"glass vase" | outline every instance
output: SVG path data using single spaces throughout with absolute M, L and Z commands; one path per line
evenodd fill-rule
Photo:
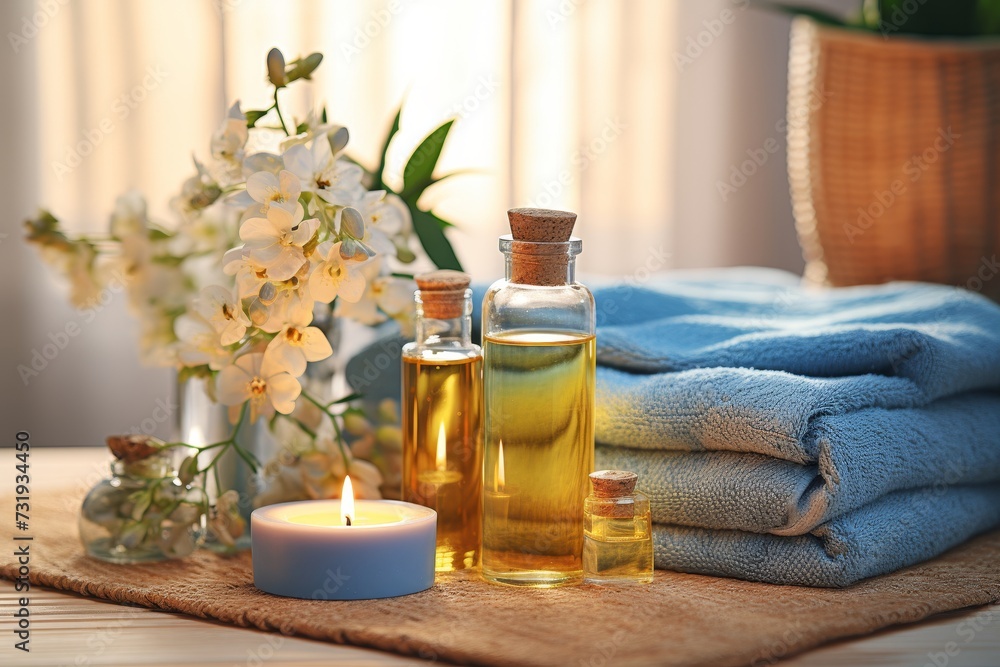
M 80 537 L 88 555 L 108 562 L 119 563 L 152 562 L 187 556 L 201 544 L 205 533 L 203 520 L 208 504 L 203 490 L 190 484 L 185 484 L 178 478 L 169 453 L 162 452 L 135 462 L 114 461 L 111 467 L 112 475 L 93 487 L 83 501 L 79 519 Z

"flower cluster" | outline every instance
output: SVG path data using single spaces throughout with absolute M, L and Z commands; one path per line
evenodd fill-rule
M 302 388 L 299 380 L 309 363 L 327 359 L 333 352 L 324 332 L 311 325 L 316 308 L 334 307 L 337 314 L 345 315 L 343 305 L 368 301 L 377 321 L 385 318 L 385 311 L 402 317 L 409 311 L 386 299 L 396 293 L 412 293 L 411 280 L 392 276 L 388 257 L 394 257 L 396 246 L 407 247 L 412 227 L 409 209 L 396 195 L 383 191 L 368 191 L 363 184 L 364 171 L 344 156 L 348 132 L 342 127 L 310 120 L 299 125 L 301 132 L 282 141 L 277 152 L 249 151 L 247 118 L 236 103 L 212 140 L 213 162 L 207 172 L 215 174 L 215 189 L 231 193 L 221 197 L 221 204 L 238 212 L 238 244 L 226 251 L 220 264 L 229 282 L 204 286 L 175 323 L 177 359 L 182 365 L 218 373 L 216 388 L 218 402 L 237 408 L 247 403 L 250 421 L 277 413 L 291 415 Z
M 385 154 L 399 124 L 399 113 L 383 148 L 380 169 L 371 174 L 345 154 L 349 138 L 347 129 L 327 121 L 325 109 L 289 124 L 278 102 L 280 90 L 297 80 L 307 80 L 323 59 L 319 53 L 287 63 L 275 48 L 267 56 L 268 78 L 274 87 L 273 104 L 265 109 L 245 109 L 236 101 L 211 139 L 208 151 L 170 203 L 172 221 L 155 220 L 141 195 L 132 192 L 118 198 L 106 236 L 69 236 L 61 230 L 58 220 L 46 211 L 26 223 L 28 239 L 40 247 L 43 258 L 71 282 L 73 304 L 88 308 L 110 287 L 123 287 L 141 326 L 141 351 L 146 362 L 179 368 L 181 377 L 204 377 L 213 399 L 229 408 L 234 431 L 226 441 L 201 446 L 179 466 L 185 477 L 207 476 L 218 456 L 203 466 L 197 454 L 232 448 L 256 469 L 260 463 L 240 447 L 235 435 L 243 423 L 263 418 L 287 425 L 306 440 L 294 455 L 305 474 L 300 488 L 309 496 L 336 495 L 332 482 L 350 471 L 363 495 L 376 496 L 383 481 L 378 469 L 353 456 L 342 435 L 347 405 L 319 398 L 303 380 L 308 365 L 333 355 L 331 344 L 313 318 L 345 317 L 371 326 L 392 318 L 406 331 L 411 326 L 413 282 L 404 267 L 423 256 L 442 268 L 460 268 L 442 231 L 450 224 L 416 206 L 422 191 L 439 180 L 432 173 L 451 124 L 447 122 L 425 138 L 407 164 L 398 193 L 384 184 Z M 216 507 L 217 532 L 231 534 L 233 526 L 223 529 L 229 509 Z

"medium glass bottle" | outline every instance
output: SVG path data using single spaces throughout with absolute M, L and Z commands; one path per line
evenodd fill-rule
M 605 470 L 590 474 L 594 492 L 584 502 L 584 568 L 586 581 L 596 583 L 650 583 L 653 579 L 653 550 L 650 505 L 648 497 L 635 490 L 637 475 L 633 472 Z
M 443 572 L 478 566 L 481 540 L 482 409 L 482 349 L 471 342 L 471 295 L 469 275 L 455 271 L 437 271 L 416 277 L 416 340 L 403 347 L 402 360 L 403 500 L 432 508 L 438 512 L 436 571 Z
M 508 213 L 512 234 L 499 239 L 506 262 L 505 278 L 492 285 L 485 296 L 483 310 L 485 430 L 483 512 L 483 578 L 494 583 L 541 587 L 581 583 L 583 575 L 583 502 L 588 493 L 587 475 L 594 469 L 595 314 L 591 291 L 575 281 L 575 257 L 583 249 L 580 239 L 571 237 L 576 214 L 538 209 L 512 209 Z

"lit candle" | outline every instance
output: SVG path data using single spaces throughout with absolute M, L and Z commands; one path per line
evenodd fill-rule
M 456 483 L 462 479 L 462 474 L 456 470 L 448 470 L 447 461 L 447 442 L 444 422 L 442 421 L 439 426 L 435 451 L 435 466 L 433 470 L 426 470 L 418 474 L 418 480 L 422 483 L 434 487 L 432 491 L 435 495 L 442 485 Z
M 436 467 L 438 471 L 443 471 L 447 470 L 446 443 L 446 437 L 445 433 L 444 422 L 442 421 L 439 427 L 438 437 L 436 447 Z
M 496 478 L 495 482 L 496 486 L 496 491 L 503 492 L 505 485 L 505 474 L 504 453 L 502 439 L 499 443 L 499 449 L 497 466 L 496 471 Z
M 414 593 L 430 588 L 434 581 L 437 514 L 432 509 L 405 502 L 385 500 L 355 500 L 349 476 L 345 481 L 342 500 L 324 500 L 283 503 L 256 509 L 251 516 L 252 561 L 255 586 L 265 592 L 288 597 L 337 600 L 385 598 Z

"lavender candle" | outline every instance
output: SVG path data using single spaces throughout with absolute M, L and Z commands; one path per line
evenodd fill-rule
M 255 586 L 263 591 L 282 596 L 309 599 L 342 600 L 386 598 L 415 593 L 429 588 L 434 584 L 437 516 L 434 510 L 410 503 L 386 500 L 353 500 L 349 478 L 345 481 L 344 500 L 323 500 L 284 503 L 256 509 L 251 516 L 252 561 Z

